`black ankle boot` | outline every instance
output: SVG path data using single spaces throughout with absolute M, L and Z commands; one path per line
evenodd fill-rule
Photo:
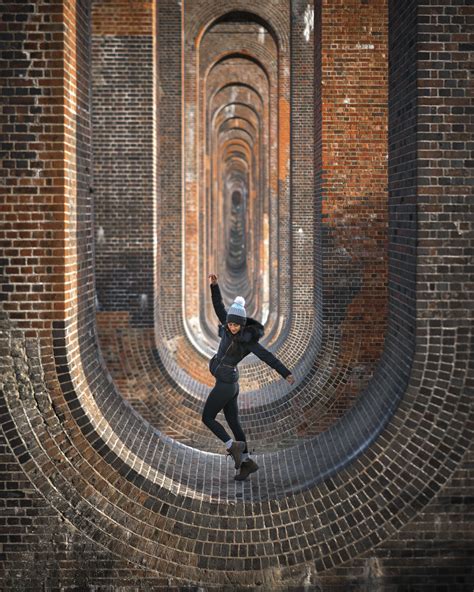
M 250 474 L 256 472 L 259 468 L 257 464 L 253 460 L 249 458 L 248 460 L 242 462 L 239 474 L 234 477 L 235 480 L 240 481 L 246 480 Z
M 233 457 L 236 469 L 240 468 L 242 460 L 242 454 L 246 446 L 245 442 L 237 441 L 233 441 L 231 447 L 227 450 L 227 454 L 231 455 Z

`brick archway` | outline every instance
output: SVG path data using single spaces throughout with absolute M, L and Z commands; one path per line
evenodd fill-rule
M 11 5 L 11 32 L 27 53 L 9 57 L 6 172 L 5 284 L 2 317 L 2 438 L 25 483 L 20 498 L 44 508 L 53 527 L 104 555 L 111 570 L 134 567 L 138 578 L 155 578 L 159 586 L 221 588 L 225 585 L 278 589 L 335 575 L 331 569 L 397 543 L 404 528 L 429 506 L 461 464 L 472 428 L 467 386 L 472 328 L 467 317 L 471 294 L 458 288 L 469 238 L 465 232 L 469 202 L 456 162 L 431 129 L 428 146 L 416 127 L 447 111 L 456 125 L 464 125 L 466 112 L 459 113 L 459 100 L 448 93 L 436 94 L 437 83 L 426 77 L 419 26 L 431 7 L 409 2 L 390 13 L 390 96 L 375 105 L 371 82 L 340 92 L 339 73 L 371 63 L 380 81 L 386 80 L 386 56 L 372 52 L 383 37 L 385 5 L 361 4 L 355 20 L 340 8 L 315 5 L 314 131 L 315 163 L 308 164 L 304 106 L 308 91 L 302 59 L 307 53 L 304 16 L 293 3 L 292 45 L 285 46 L 293 66 L 293 108 L 288 112 L 294 141 L 291 162 L 280 162 L 291 221 L 280 229 L 291 246 L 280 262 L 281 269 L 312 270 L 310 295 L 303 275 L 292 275 L 291 292 L 278 301 L 289 320 L 286 328 L 275 321 L 274 350 L 293 361 L 301 358 L 299 384 L 291 391 L 272 383 L 249 364 L 247 380 L 263 386 L 243 399 L 244 415 L 260 448 L 261 469 L 253 482 L 237 489 L 231 470 L 196 423 L 206 386 L 198 367 L 194 376 L 184 369 L 187 355 L 204 358 L 185 338 L 180 303 L 183 289 L 170 283 L 157 252 L 168 245 L 180 214 L 180 169 L 175 172 L 172 159 L 181 153 L 181 126 L 176 124 L 176 70 L 160 71 L 167 63 L 180 64 L 174 47 L 163 43 L 181 31 L 180 9 L 169 1 L 155 8 L 167 20 L 160 39 L 150 10 L 122 30 L 127 7 L 120 3 L 115 18 L 102 23 L 108 4 L 99 4 L 93 40 L 96 52 L 95 111 L 90 112 L 90 16 L 88 2 L 42 3 Z M 97 118 L 110 86 L 123 75 L 145 79 L 145 123 L 119 145 L 128 158 L 121 162 L 112 139 L 101 155 L 108 136 Z M 148 311 L 149 293 L 128 290 L 119 310 L 109 310 L 103 297 L 97 323 L 94 279 L 107 276 L 108 261 L 99 249 L 124 244 L 123 274 L 139 284 L 132 262 L 149 271 L 155 266 L 157 332 Z M 102 202 L 94 245 L 93 201 L 107 185 L 106 163 L 111 154 L 115 175 L 127 171 L 135 182 L 150 162 L 167 168 L 168 177 L 146 176 L 115 208 Z M 122 109 L 134 112 L 133 88 L 122 94 L 117 90 L 115 131 L 120 139 Z M 388 206 L 384 208 L 384 154 L 374 148 L 388 145 L 382 124 L 384 108 L 389 115 Z M 126 215 L 144 222 L 127 234 L 110 234 L 106 222 Z M 446 186 L 443 171 L 430 169 L 429 160 L 447 157 L 453 182 Z M 15 538 L 4 549 L 10 565 L 6 582 L 14 584 Z M 334 49 L 345 14 L 344 29 L 360 36 Z M 468 52 L 460 46 L 445 62 L 461 68 Z M 107 70 L 107 59 L 114 54 L 127 57 L 120 70 Z M 44 576 L 19 567 L 23 580 L 45 584 Z M 310 346 L 301 352 L 293 334 L 311 334 Z M 231 141 L 250 155 L 249 141 L 232 134 Z M 180 263 L 181 251 L 169 249 L 167 266 Z M 33 524 L 46 543 L 47 524 L 38 519 Z M 460 10 L 442 12 L 444 20 L 462 16 Z M 56 43 L 58 49 L 43 55 L 42 44 Z M 313 195 L 307 167 L 317 172 Z M 162 193 L 155 211 L 151 187 Z M 151 149 L 140 162 L 140 142 Z M 102 350 L 98 347 L 97 326 L 102 334 Z M 71 570 L 61 558 L 58 570 Z M 360 173 L 371 162 L 371 176 Z M 150 222 L 141 209 L 155 213 Z M 167 429 L 156 430 L 157 417 Z M 460 223 L 446 226 L 446 216 Z M 332 408 L 344 396 L 339 410 Z

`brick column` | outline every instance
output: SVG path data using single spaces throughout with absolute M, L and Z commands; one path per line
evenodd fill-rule
M 154 191 L 154 123 L 153 18 L 151 2 L 122 0 L 109 2 L 99 0 L 93 3 L 92 20 L 92 47 L 93 153 L 95 233 L 96 254 L 95 258 L 97 302 L 100 311 L 123 313 L 127 312 L 132 326 L 153 327 L 154 271 L 154 245 L 153 212 L 156 202 Z

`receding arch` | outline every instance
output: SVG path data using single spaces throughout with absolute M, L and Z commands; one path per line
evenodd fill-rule
M 244 10 L 235 10 L 219 11 L 217 5 L 212 17 L 208 19 L 204 25 L 200 25 L 197 23 L 191 31 L 196 40 L 196 44 L 198 47 L 204 35 L 210 31 L 217 24 L 226 22 L 233 23 L 244 22 L 257 24 L 264 28 L 272 37 L 277 46 L 285 48 L 287 44 L 287 35 L 279 33 L 278 27 L 273 27 L 266 16 L 263 13 L 259 14 L 258 5 L 253 7 L 255 12 Z M 221 12 L 218 17 L 214 14 Z M 281 27 L 282 31 L 285 28 Z

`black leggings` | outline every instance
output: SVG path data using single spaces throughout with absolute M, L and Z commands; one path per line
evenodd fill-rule
M 226 420 L 234 435 L 235 440 L 246 442 L 246 437 L 239 422 L 237 398 L 239 393 L 239 383 L 228 383 L 217 381 L 214 387 L 209 394 L 204 407 L 202 415 L 202 422 L 224 443 L 230 440 L 231 438 L 223 427 L 215 418 L 218 413 L 223 410 Z M 248 452 L 246 445 L 244 452 Z

